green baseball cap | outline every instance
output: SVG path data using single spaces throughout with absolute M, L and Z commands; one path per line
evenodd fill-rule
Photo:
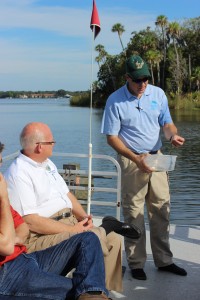
M 136 80 L 140 78 L 145 77 L 151 78 L 151 76 L 148 67 L 146 63 L 140 56 L 136 55 L 132 55 L 131 57 L 127 59 L 126 64 L 126 73 L 134 80 Z

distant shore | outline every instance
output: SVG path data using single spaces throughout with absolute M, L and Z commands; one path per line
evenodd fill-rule
M 22 92 L 0 92 L 0 99 L 22 99 L 26 100 L 31 99 L 53 99 L 64 98 L 69 99 L 71 106 L 84 107 L 90 107 L 90 91 L 84 91 L 70 92 L 62 90 L 52 92 Z M 193 92 L 179 95 L 170 93 L 172 94 L 167 95 L 170 109 L 179 110 L 200 110 L 200 91 Z M 94 92 L 92 101 L 94 108 L 104 108 L 107 99 L 102 99 L 101 96 L 97 95 Z

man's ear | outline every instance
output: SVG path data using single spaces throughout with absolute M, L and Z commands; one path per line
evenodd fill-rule
M 41 153 L 42 149 L 42 145 L 41 144 L 37 144 L 35 148 L 35 153 Z

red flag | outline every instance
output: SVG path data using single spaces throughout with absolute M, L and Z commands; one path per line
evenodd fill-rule
M 93 31 L 94 29 L 94 39 L 96 38 L 100 31 L 101 30 L 99 17 L 96 5 L 95 0 L 93 0 L 93 8 L 91 18 L 90 27 L 92 30 Z

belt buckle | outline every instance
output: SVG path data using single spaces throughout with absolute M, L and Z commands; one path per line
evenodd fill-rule
M 70 215 L 70 212 L 64 212 L 66 213 L 62 213 L 62 215 L 61 215 L 63 219 L 69 217 L 70 217 L 71 213 Z
M 71 216 L 71 212 L 65 212 L 60 215 L 53 217 L 53 219 L 59 221 L 60 220 Z

